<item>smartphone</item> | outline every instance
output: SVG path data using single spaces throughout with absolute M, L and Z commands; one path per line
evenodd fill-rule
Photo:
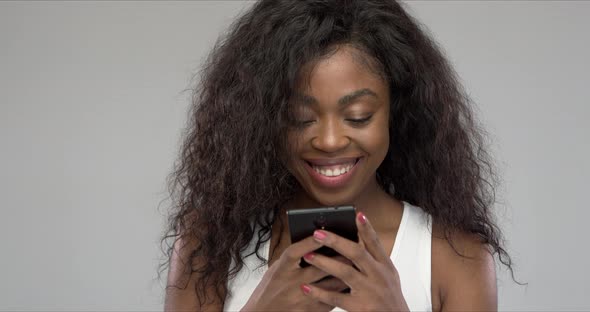
M 358 242 L 358 232 L 355 221 L 356 215 L 356 210 L 354 206 L 340 206 L 336 207 L 325 207 L 305 209 L 293 209 L 287 211 L 289 229 L 292 244 L 313 235 L 314 230 L 320 229 L 327 230 L 352 241 Z M 331 257 L 339 255 L 336 251 L 328 247 L 324 246 L 314 252 Z M 306 267 L 310 265 L 302 258 L 300 262 L 300 267 Z

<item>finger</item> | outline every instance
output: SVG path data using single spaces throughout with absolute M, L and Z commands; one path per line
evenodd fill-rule
M 300 287 L 304 294 L 314 299 L 330 306 L 334 306 L 349 311 L 353 310 L 351 304 L 353 299 L 351 298 L 349 294 L 343 294 L 338 292 L 326 290 L 320 288 L 313 285 L 304 284 Z
M 322 280 L 318 282 L 312 284 L 317 287 L 325 290 L 332 291 L 340 292 L 344 290 L 349 288 L 349 286 L 343 282 L 343 281 L 338 278 L 334 277 L 330 277 Z
M 378 236 L 368 219 L 361 211 L 357 215 L 356 221 L 358 232 L 359 238 L 363 243 L 365 248 L 373 258 L 377 261 L 381 263 L 386 264 L 390 262 L 390 257 L 385 250 L 383 246 L 379 240 Z
M 316 230 L 313 237 L 319 242 L 326 246 L 331 248 L 350 260 L 361 272 L 368 272 L 372 269 L 374 261 L 369 253 L 357 243 L 325 230 Z
M 316 267 L 311 265 L 309 268 L 313 268 L 325 274 L 322 278 L 314 281 L 314 284 L 317 284 L 326 280 L 333 279 L 338 280 L 340 279 L 335 278 L 331 275 L 323 271 Z M 332 256 L 331 258 L 349 266 L 353 266 L 353 263 L 348 259 L 340 255 L 335 255 L 337 256 Z
M 309 253 L 304 257 L 305 261 L 309 263 L 313 266 L 331 275 L 340 279 L 346 284 L 352 288 L 358 285 L 358 282 L 363 274 L 350 265 L 345 264 L 337 260 L 324 256 L 320 254 L 313 253 Z
M 305 283 L 313 283 L 321 280 L 329 276 L 330 276 L 330 274 L 316 267 L 312 266 L 307 266 L 309 267 L 302 268 L 300 269 L 302 273 L 297 275 L 301 276 L 301 281 Z
M 348 265 L 352 266 L 353 265 L 352 261 L 341 255 L 336 255 L 338 256 L 334 256 L 330 258 L 333 259 L 345 264 Z
M 309 237 L 302 240 L 292 244 L 284 250 L 280 258 L 280 259 L 288 268 L 293 269 L 300 269 L 299 264 L 300 260 L 304 255 L 317 249 L 323 246 L 311 237 Z

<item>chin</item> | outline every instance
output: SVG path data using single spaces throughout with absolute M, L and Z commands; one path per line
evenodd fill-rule
M 330 207 L 331 206 L 338 206 L 353 205 L 354 200 L 352 199 L 355 197 L 348 195 L 334 193 L 336 194 L 313 194 L 313 199 L 319 203 L 322 206 Z

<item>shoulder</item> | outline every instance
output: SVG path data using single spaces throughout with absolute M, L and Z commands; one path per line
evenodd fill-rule
M 432 285 L 433 299 L 437 297 L 440 304 L 438 310 L 497 310 L 497 293 L 495 264 L 493 256 L 488 245 L 484 244 L 477 235 L 467 233 L 459 231 L 454 231 L 451 237 L 452 243 L 445 239 L 442 228 L 433 221 L 432 232 Z
M 169 259 L 169 268 L 165 296 L 164 311 L 220 311 L 223 307 L 223 303 L 218 299 L 215 289 L 211 287 L 205 292 L 207 297 L 211 299 L 206 302 L 200 302 L 196 292 L 196 286 L 199 276 L 196 272 L 192 272 L 192 267 L 201 265 L 204 260 L 191 257 L 191 255 L 198 245 L 198 240 L 185 236 L 181 236 L 174 242 L 172 253 Z

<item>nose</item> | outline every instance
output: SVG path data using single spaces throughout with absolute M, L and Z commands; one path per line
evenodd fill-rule
M 314 148 L 322 151 L 326 153 L 332 153 L 337 152 L 345 148 L 349 145 L 351 141 L 349 137 L 345 134 L 343 130 L 340 126 L 338 121 L 333 120 L 329 120 L 322 123 L 317 129 L 316 135 L 311 139 L 311 143 Z

